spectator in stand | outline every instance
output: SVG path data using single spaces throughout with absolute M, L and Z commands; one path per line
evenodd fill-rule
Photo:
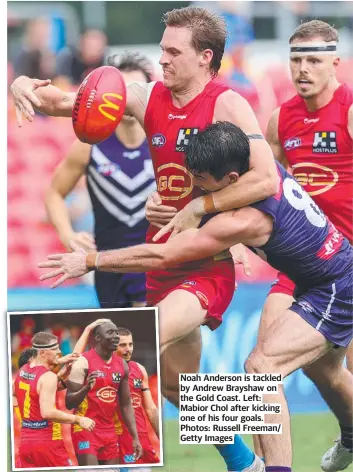
M 32 347 L 32 343 L 31 341 L 35 331 L 35 322 L 32 317 L 27 316 L 22 319 L 20 331 L 15 334 L 12 338 L 11 346 L 12 350 L 12 364 L 17 371 L 17 366 L 19 357 L 21 353 L 26 349 Z
M 55 71 L 55 57 L 50 48 L 50 40 L 51 28 L 49 20 L 46 18 L 41 17 L 30 21 L 27 23 L 23 40 L 23 43 L 18 54 L 14 60 L 14 72 L 16 77 L 21 75 L 32 76 L 40 79 L 53 78 Z
M 246 70 L 246 63 L 245 59 L 247 46 L 254 41 L 254 33 L 252 25 L 246 17 L 235 12 L 222 11 L 222 15 L 226 20 L 229 37 L 226 44 L 225 57 L 228 58 L 229 65 L 221 72 L 223 77 L 231 88 L 245 98 L 249 103 L 256 114 L 260 108 L 260 101 L 256 87 L 251 78 L 248 77 Z
M 107 39 L 105 34 L 102 31 L 94 29 L 89 29 L 82 34 L 77 48 L 73 46 L 69 46 L 58 53 L 57 60 L 57 67 L 56 71 L 57 77 L 61 80 L 65 80 L 72 85 L 79 85 L 90 72 L 96 68 L 104 65 L 105 59 L 105 51 L 107 43 Z
M 74 352 L 74 348 L 81 335 L 81 328 L 77 325 L 71 325 L 68 329 L 67 333 L 63 334 L 63 338 L 60 347 L 63 356 L 70 353 Z

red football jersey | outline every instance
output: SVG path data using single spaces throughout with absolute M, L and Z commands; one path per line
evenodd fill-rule
M 38 441 L 43 440 L 62 440 L 61 428 L 61 424 L 50 421 L 42 418 L 40 411 L 39 395 L 37 392 L 37 387 L 38 381 L 42 375 L 49 371 L 45 366 L 36 366 L 32 367 L 26 363 L 17 374 L 14 382 L 15 392 L 22 418 L 21 435 L 21 440 L 34 440 Z
M 128 365 L 129 369 L 129 378 L 130 396 L 132 405 L 134 409 L 134 413 L 136 422 L 137 432 L 140 433 L 146 433 L 148 432 L 142 401 L 142 395 L 141 391 L 142 387 L 143 374 L 138 364 L 133 361 L 129 361 Z M 121 418 L 121 413 L 118 404 L 118 410 L 119 418 Z M 127 429 L 123 422 L 121 420 L 123 427 L 124 431 Z
M 280 110 L 278 128 L 279 141 L 285 152 L 286 158 L 293 171 L 293 175 L 326 214 L 336 227 L 340 231 L 352 242 L 353 238 L 352 224 L 353 220 L 353 142 L 348 130 L 348 111 L 353 102 L 353 91 L 346 85 L 340 85 L 335 92 L 331 101 L 325 106 L 314 112 L 308 111 L 304 100 L 297 95 L 282 105 Z
M 97 353 L 94 348 L 83 354 L 88 362 L 88 375 L 94 371 L 98 371 L 100 375 L 96 378 L 92 389 L 87 394 L 85 398 L 74 413 L 81 416 L 86 416 L 94 420 L 96 424 L 95 430 L 96 434 L 100 430 L 112 430 L 116 428 L 114 423 L 117 400 L 117 396 L 119 389 L 121 380 L 125 374 L 124 363 L 122 359 L 114 352 L 110 362 L 104 361 Z M 73 432 L 83 431 L 77 423 L 73 427 Z
M 213 80 L 206 85 L 202 92 L 181 109 L 174 106 L 171 93 L 161 82 L 157 82 L 152 91 L 148 104 L 145 116 L 145 129 L 149 144 L 153 162 L 158 191 L 165 205 L 173 206 L 180 210 L 193 199 L 203 194 L 199 188 L 193 187 L 192 174 L 185 168 L 185 150 L 193 136 L 213 122 L 214 110 L 217 97 L 230 88 Z M 227 261 L 216 262 L 211 258 L 206 260 L 185 264 L 177 270 L 160 271 L 148 272 L 147 277 L 147 289 L 160 289 L 160 281 L 182 278 L 184 274 L 197 270 L 203 275 L 218 274 L 230 275 L 233 264 L 231 260 Z M 154 226 L 150 226 L 146 238 L 147 242 L 152 242 L 152 238 L 159 230 Z M 169 234 L 158 242 L 164 242 L 169 238 Z

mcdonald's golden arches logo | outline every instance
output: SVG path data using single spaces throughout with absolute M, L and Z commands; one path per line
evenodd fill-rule
M 110 109 L 118 111 L 120 110 L 120 105 L 117 104 L 110 101 L 107 97 L 113 97 L 121 101 L 123 101 L 123 97 L 121 95 L 114 93 L 108 93 L 103 93 L 102 97 L 104 101 L 104 103 L 100 104 L 98 108 L 99 112 L 107 118 L 113 121 L 116 121 L 117 119 L 116 117 L 107 111 L 107 109 Z

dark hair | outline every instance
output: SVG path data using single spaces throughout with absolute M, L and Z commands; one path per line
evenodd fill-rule
M 312 39 L 316 37 L 320 37 L 326 42 L 336 41 L 338 43 L 339 39 L 337 30 L 326 22 L 319 20 L 314 20 L 308 21 L 303 23 L 298 26 L 289 40 L 289 43 L 292 43 L 295 39 L 308 40 Z
M 186 166 L 192 173 L 197 174 L 207 173 L 214 177 L 217 181 L 221 180 L 227 173 L 234 171 L 241 175 L 249 170 L 250 145 L 249 140 L 245 133 L 238 127 L 228 122 L 219 122 L 210 125 L 202 131 L 192 137 L 185 151 L 186 157 L 185 162 Z
M 36 356 L 35 349 L 32 348 L 28 348 L 23 351 L 22 351 L 18 360 L 18 369 L 19 369 L 25 365 L 26 364 L 27 364 L 30 359 Z
M 118 335 L 121 336 L 127 336 L 131 335 L 132 337 L 132 332 L 126 328 L 122 327 L 118 327 Z
M 35 343 L 36 345 L 43 346 L 53 344 L 54 342 L 58 342 L 58 337 L 51 333 L 47 332 L 37 332 L 33 337 L 31 341 L 33 346 Z M 37 348 L 39 349 L 33 349 L 34 352 L 33 357 L 37 357 L 38 351 L 41 349 Z
M 148 83 L 152 81 L 153 71 L 153 66 L 150 60 L 145 56 L 137 52 L 133 53 L 126 52 L 122 55 L 115 55 L 108 57 L 107 61 L 107 65 L 115 67 L 123 72 L 128 72 L 139 71 L 143 73 Z
M 220 16 L 209 11 L 203 8 L 193 6 L 190 6 L 178 9 L 174 9 L 165 13 L 162 19 L 166 26 L 173 27 L 185 27 L 192 31 L 192 38 L 191 43 L 193 48 L 199 53 L 207 49 L 212 50 L 213 56 L 210 65 L 210 71 L 213 76 L 217 76 L 221 63 L 224 52 L 227 35 L 227 29 L 225 20 Z

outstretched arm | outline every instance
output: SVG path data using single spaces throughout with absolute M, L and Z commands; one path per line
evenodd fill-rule
M 145 244 L 122 249 L 88 254 L 83 249 L 76 247 L 75 252 L 68 254 L 60 254 L 48 256 L 49 261 L 37 265 L 42 268 L 52 268 L 56 269 L 42 276 L 41 280 L 62 276 L 52 285 L 53 289 L 69 278 L 79 277 L 93 269 L 109 272 L 146 272 L 152 270 L 174 268 L 186 262 L 202 259 L 213 256 L 234 245 L 241 242 L 247 243 L 249 238 L 260 237 L 265 234 L 269 234 L 272 229 L 272 224 L 264 214 L 254 208 L 246 208 L 233 212 L 228 212 L 220 214 L 211 219 L 202 229 L 192 229 L 184 232 L 164 244 Z
M 20 76 L 14 80 L 11 86 L 11 90 L 15 105 L 18 125 L 22 127 L 22 114 L 29 121 L 33 121 L 36 109 L 42 113 L 50 116 L 67 117 L 71 117 L 76 97 L 76 93 L 71 93 L 65 92 L 50 84 L 51 80 L 41 80 L 30 78 L 26 76 Z M 148 84 L 134 82 L 127 87 L 127 100 L 125 113 L 136 117 L 142 126 L 145 112 L 148 100 L 148 90 L 152 89 L 154 83 Z
M 50 80 L 42 80 L 34 79 L 24 76 L 20 76 L 11 84 L 11 90 L 15 104 L 18 124 L 20 127 L 22 124 L 22 113 L 28 121 L 33 121 L 34 114 L 34 108 L 43 113 L 50 116 L 58 116 L 71 117 L 76 94 L 74 93 L 67 93 L 54 86 L 50 85 Z

